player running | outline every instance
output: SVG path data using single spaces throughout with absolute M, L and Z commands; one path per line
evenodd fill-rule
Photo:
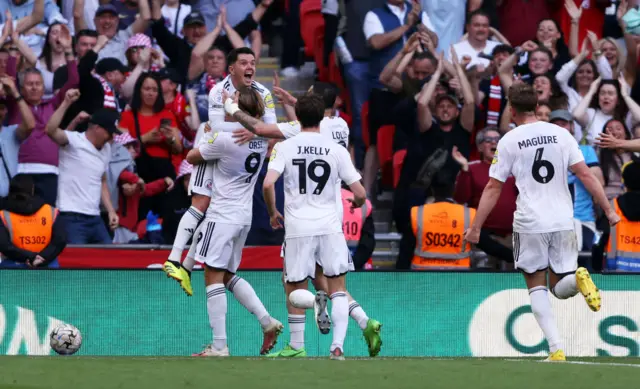
M 536 120 L 537 94 L 529 84 L 519 84 L 510 87 L 509 96 L 513 118 L 518 127 L 508 133 L 499 141 L 490 172 L 490 180 L 485 188 L 472 226 L 465 234 L 465 241 L 477 244 L 482 225 L 498 200 L 503 184 L 510 175 L 514 175 L 519 192 L 513 226 L 514 266 L 523 272 L 530 297 L 532 311 L 549 344 L 550 354 L 546 361 L 565 361 L 564 344 L 558 330 L 547 293 L 547 272 L 552 293 L 559 299 L 567 299 L 581 293 L 592 311 L 600 310 L 602 296 L 584 267 L 577 268 L 578 249 L 573 220 L 573 205 L 567 182 L 568 178 L 566 173 L 569 168 L 581 181 L 605 213 L 611 225 L 615 225 L 620 220 L 608 202 L 602 186 L 587 166 L 576 141 L 564 128 Z
M 324 115 L 324 104 L 320 95 L 308 94 L 298 100 L 295 111 L 302 127 L 301 133 L 275 146 L 270 159 L 268 171 L 264 181 L 263 192 L 273 228 L 281 228 L 282 215 L 276 210 L 274 183 L 284 173 L 285 201 L 285 212 L 284 277 L 291 290 L 306 289 L 307 279 L 315 276 L 316 264 L 320 265 L 328 283 L 328 290 L 332 304 L 331 317 L 333 324 L 333 340 L 330 350 L 331 359 L 344 359 L 343 346 L 348 324 L 348 301 L 345 285 L 345 275 L 349 271 L 351 259 L 336 207 L 336 192 L 339 188 L 334 184 L 339 180 L 344 181 L 354 193 L 353 206 L 360 207 L 366 201 L 366 193 L 360 182 L 361 178 L 352 163 L 348 151 L 320 133 L 319 125 Z
M 251 49 L 242 47 L 231 51 L 227 58 L 229 74 L 226 78 L 212 88 L 209 95 L 209 126 L 215 131 L 232 131 L 241 128 L 238 124 L 224 122 L 225 116 L 223 105 L 223 93 L 233 94 L 238 90 L 250 89 L 256 91 L 261 97 L 265 107 L 262 120 L 267 123 L 276 123 L 275 107 L 269 90 L 254 80 L 256 70 L 255 55 Z M 178 281 L 187 295 L 192 296 L 192 289 L 190 279 L 193 261 L 186 261 L 181 265 L 182 252 L 187 243 L 191 238 L 204 217 L 204 213 L 209 205 L 211 196 L 213 163 L 206 162 L 195 166 L 189 185 L 189 190 L 192 197 L 191 206 L 180 220 L 172 249 L 167 261 L 163 264 L 163 269 L 168 276 Z M 198 147 L 198 135 L 194 144 Z M 200 128 L 198 134 L 202 134 Z
M 296 301 L 287 300 L 288 319 L 290 328 L 290 343 L 279 351 L 268 356 L 272 357 L 306 357 L 306 351 L 304 347 L 305 309 L 314 309 L 319 330 L 324 334 L 328 333 L 331 325 L 330 318 L 326 310 L 328 298 L 326 293 L 328 289 L 327 280 L 319 267 L 316 272 L 316 277 L 312 281 L 317 292 L 316 296 L 309 293 L 298 292 L 294 294 Z M 313 93 L 322 97 L 324 105 L 324 116 L 320 124 L 320 133 L 332 139 L 337 143 L 348 149 L 349 129 L 347 123 L 341 118 L 336 116 L 334 106 L 337 96 L 337 90 L 330 84 L 320 83 L 313 86 Z M 236 111 L 230 98 L 226 100 L 225 105 L 226 112 L 240 122 L 243 126 L 256 135 L 271 138 L 288 139 L 299 134 L 301 130 L 300 123 L 296 121 L 287 123 L 267 124 L 240 111 Z M 366 313 L 347 291 L 349 302 L 349 314 L 358 324 L 367 343 L 369 355 L 374 358 L 380 351 L 382 342 L 380 335 L 382 324 L 376 320 L 369 318 Z M 341 226 L 343 218 L 343 203 L 340 190 L 341 183 L 339 179 L 336 184 L 336 205 Z M 274 91 L 278 90 L 288 104 L 296 104 L 296 99 L 285 91 L 275 86 Z M 293 292 L 290 285 L 284 283 L 286 296 Z M 350 271 L 354 270 L 350 261 Z
M 253 192 L 257 177 L 268 148 L 268 143 L 265 139 L 257 138 L 248 143 L 241 145 L 236 144 L 230 132 L 211 132 L 205 136 L 201 145 L 197 148 L 190 151 L 187 157 L 189 163 L 213 162 L 211 203 L 207 210 L 203 225 L 199 228 L 195 260 L 200 263 L 204 263 L 209 321 L 213 332 L 213 343 L 205 348 L 198 356 L 229 356 L 226 335 L 226 324 L 227 302 L 225 288 L 232 292 L 237 300 L 260 321 L 264 334 L 264 340 L 260 353 L 265 354 L 272 349 L 283 326 L 279 321 L 271 317 L 249 283 L 235 274 L 240 264 L 242 252 L 251 225 Z M 239 108 L 256 118 L 264 115 L 264 105 L 261 97 L 254 89 L 244 89 L 239 96 Z

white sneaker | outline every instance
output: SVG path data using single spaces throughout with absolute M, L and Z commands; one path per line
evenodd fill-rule
M 283 69 L 282 69 L 280 73 L 280 75 L 286 78 L 294 78 L 298 77 L 299 73 L 299 70 L 294 67 L 287 67 Z
M 192 354 L 192 356 L 205 357 L 228 357 L 230 356 L 228 347 L 226 345 L 224 349 L 220 350 L 215 349 L 211 344 L 206 346 L 204 350 L 201 352 L 196 354 Z

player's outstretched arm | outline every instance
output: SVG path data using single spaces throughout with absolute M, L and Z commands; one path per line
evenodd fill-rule
M 488 216 L 495 206 L 500 196 L 504 183 L 492 177 L 490 177 L 489 181 L 484 190 L 474 219 L 471 227 L 465 234 L 465 241 L 472 243 L 478 243 L 481 229 Z
M 240 110 L 237 103 L 235 103 L 230 97 L 225 100 L 224 106 L 225 112 L 233 117 L 245 128 L 255 134 L 262 137 L 270 138 L 283 139 L 284 137 L 277 124 L 267 124 L 256 118 L 252 117 L 248 114 Z
M 591 170 L 584 161 L 582 161 L 570 166 L 570 170 L 575 174 L 595 200 L 598 205 L 602 208 L 609 221 L 610 225 L 614 225 L 621 221 L 619 217 L 611 206 L 608 200 L 601 184 Z
M 352 208 L 358 208 L 362 206 L 366 201 L 366 191 L 360 181 L 353 182 L 349 187 L 355 198 L 351 199 L 347 199 L 352 204 Z

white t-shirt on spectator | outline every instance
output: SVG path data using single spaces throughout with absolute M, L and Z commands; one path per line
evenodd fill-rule
M 73 212 L 85 215 L 100 216 L 100 207 L 102 178 L 106 171 L 111 154 L 111 146 L 107 142 L 101 150 L 97 150 L 91 142 L 87 139 L 85 134 L 72 131 L 64 131 L 70 143 L 60 148 L 59 161 L 59 169 L 57 207 L 61 212 Z
M 588 124 L 583 128 L 576 127 L 574 135 L 577 141 L 581 143 L 583 136 L 586 140 L 587 144 L 593 145 L 597 136 L 604 131 L 604 126 L 608 120 L 613 119 L 613 115 L 608 115 L 604 113 L 599 109 L 587 108 Z M 625 119 L 626 128 L 632 128 L 632 122 L 630 112 Z M 593 98 L 597 98 L 597 96 Z
M 573 215 L 573 202 L 569 191 L 567 170 L 572 166 L 585 160 L 578 144 L 568 131 L 554 124 L 539 122 L 521 125 L 510 131 L 499 141 L 496 152 L 489 171 L 489 176 L 503 183 L 513 174 L 519 193 L 516 203 L 517 207 L 514 216 L 513 231 L 524 233 L 545 233 L 559 231 L 574 230 Z
M 182 32 L 185 17 L 190 14 L 192 10 L 191 6 L 186 4 L 179 4 L 178 8 L 168 7 L 166 4 L 162 6 L 161 11 L 163 17 L 165 21 L 165 25 L 170 32 L 181 38 L 185 37 Z
M 379 18 L 373 11 L 369 11 L 366 15 L 363 25 L 363 31 L 366 39 L 369 40 L 373 35 L 380 34 L 384 34 L 385 32 L 383 25 Z M 385 4 L 391 9 L 392 13 L 398 17 L 401 25 L 404 24 L 405 17 L 408 9 L 405 4 L 404 10 L 394 5 Z M 435 29 L 427 14 L 423 10 L 421 17 L 421 23 L 431 31 L 435 31 Z M 403 42 L 406 41 L 406 36 L 403 36 Z
M 494 48 L 502 43 L 490 40 L 487 40 L 484 50 L 477 50 L 472 47 L 468 40 L 464 40 L 453 45 L 457 54 L 458 58 L 461 59 L 465 56 L 469 56 L 471 60 L 467 67 L 468 68 L 474 65 L 482 65 L 486 68 L 490 65 L 490 61 L 487 59 L 478 57 L 478 54 L 483 53 L 489 55 L 491 55 Z M 447 58 L 451 61 L 451 52 L 450 49 L 447 53 Z

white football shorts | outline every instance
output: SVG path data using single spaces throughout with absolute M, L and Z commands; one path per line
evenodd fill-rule
M 203 263 L 210 267 L 217 269 L 223 269 L 232 273 L 236 273 L 240 265 L 243 250 L 250 228 L 248 225 L 243 225 L 227 224 L 210 221 L 205 221 L 199 230 L 195 259 L 198 263 Z
M 544 233 L 513 233 L 513 247 L 515 267 L 526 273 L 531 274 L 537 271 L 545 270 L 550 267 L 552 272 L 559 275 L 571 273 L 577 271 L 578 257 L 578 245 L 576 235 L 573 230 Z
M 286 238 L 283 248 L 284 254 L 284 261 L 283 265 L 285 281 L 294 283 L 303 281 L 308 278 L 315 279 L 316 268 L 316 264 L 322 267 L 324 276 L 333 277 L 343 275 L 354 268 L 348 248 L 343 233 L 335 233 L 326 235 Z
M 212 189 L 212 185 L 213 171 L 215 162 L 204 162 L 194 166 L 193 172 L 190 178 L 188 194 L 191 195 L 194 193 L 206 196 L 211 197 Z

